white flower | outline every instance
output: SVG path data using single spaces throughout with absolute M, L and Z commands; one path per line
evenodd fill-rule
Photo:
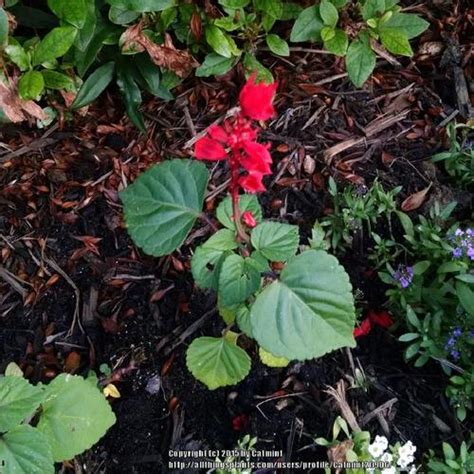
M 368 450 L 369 454 L 374 458 L 378 458 L 379 457 L 383 454 L 384 450 L 382 446 L 376 443 L 372 443 L 374 444 L 369 445 Z
M 388 441 L 386 437 L 377 435 L 375 438 L 374 444 L 377 444 L 381 446 L 384 452 L 388 447 Z
M 393 459 L 393 455 L 387 452 L 388 453 L 384 453 L 380 460 L 383 462 L 391 463 Z
M 416 474 L 417 470 L 416 466 L 414 465 L 412 465 L 409 470 L 408 473 L 409 474 Z
M 383 469 L 381 472 L 381 474 L 396 474 L 396 468 L 392 466 L 391 467 Z
M 408 455 L 412 455 L 416 452 L 416 448 L 411 441 L 407 441 L 404 445 L 399 448 L 398 453 L 400 457 L 404 457 Z
M 403 469 L 408 468 L 406 467 L 414 462 L 414 456 L 412 455 L 407 455 L 405 456 L 400 456 L 398 460 L 397 461 L 397 465 L 398 465 Z

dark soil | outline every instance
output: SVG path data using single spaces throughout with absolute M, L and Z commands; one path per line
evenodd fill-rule
M 394 335 L 380 329 L 361 339 L 356 350 L 335 352 L 313 362 L 293 363 L 285 369 L 271 369 L 259 363 L 253 344 L 247 343 L 253 362 L 251 374 L 238 386 L 209 391 L 189 374 L 185 362 L 185 348 L 196 335 L 218 335 L 225 325 L 214 313 L 179 345 L 179 335 L 215 307 L 214 295 L 195 290 L 189 271 L 190 246 L 158 260 L 139 253 L 124 230 L 117 190 L 154 162 L 170 156 L 184 156 L 183 145 L 191 136 L 179 107 L 187 108 L 197 129 L 201 130 L 234 104 L 240 80 L 234 72 L 216 82 L 193 82 L 182 86 L 177 103 L 164 104 L 151 99 L 146 107 L 151 133 L 141 138 L 115 108 L 121 105 L 112 95 L 92 109 L 86 119 L 77 118 L 24 155 L 7 160 L 10 165 L 0 168 L 0 233 L 3 241 L 2 266 L 20 278 L 24 294 L 0 279 L 0 371 L 12 360 L 20 364 L 32 381 L 46 381 L 67 367 L 68 355 L 73 351 L 80 355 L 80 364 L 68 369 L 83 374 L 106 363 L 113 371 L 109 379 L 117 385 L 122 397 L 111 402 L 118 421 L 104 439 L 81 459 L 88 472 L 132 473 L 167 472 L 169 449 L 233 448 L 245 432 L 258 437 L 259 448 L 281 450 L 286 460 L 325 459 L 325 450 L 314 445 L 314 437 L 329 437 L 338 409 L 325 390 L 342 379 L 350 383 L 353 372 L 351 360 L 366 373 L 367 387 L 347 389 L 348 402 L 358 419 L 395 397 L 393 407 L 363 426 L 373 433 L 386 434 L 393 440 L 412 440 L 420 454 L 446 440 L 461 440 L 470 424 L 458 425 L 443 395 L 446 377 L 434 362 L 418 370 L 403 361 L 402 348 Z M 443 147 L 444 131 L 437 125 L 452 113 L 456 105 L 449 71 L 426 74 L 432 67 L 405 61 L 401 71 L 382 65 L 377 71 L 375 79 L 365 90 L 354 90 L 345 77 L 317 86 L 318 82 L 342 71 L 334 58 L 301 53 L 292 58 L 292 68 L 280 61 L 273 67 L 282 89 L 278 102 L 279 116 L 264 133 L 273 144 L 276 180 L 260 198 L 266 216 L 299 224 L 305 241 L 316 218 L 324 216 L 331 202 L 326 189 L 327 176 L 334 176 L 339 185 L 369 186 L 377 177 L 387 189 L 402 185 L 399 201 L 432 183 L 438 200 L 458 200 L 460 217 L 472 213 L 472 195 L 458 190 L 428 162 L 430 156 Z M 367 249 L 370 242 L 365 241 L 341 258 L 355 289 L 361 292 L 364 309 L 382 307 L 386 288 L 376 277 L 368 277 Z M 351 147 L 327 161 L 323 151 L 348 139 L 363 137 L 367 126 L 383 114 L 393 115 L 407 110 L 406 117 L 370 136 L 360 147 Z M 4 129 L 4 139 L 20 147 L 41 136 L 37 130 Z M 223 182 L 226 175 L 220 167 L 213 171 L 213 187 Z M 303 165 L 306 155 L 316 161 L 309 173 Z M 206 202 L 210 213 L 223 194 Z M 79 294 L 79 324 L 72 323 Z M 55 262 L 71 280 L 58 273 L 51 262 Z M 320 109 L 319 117 L 308 126 L 308 121 Z M 425 213 L 430 202 L 416 212 Z M 194 239 L 205 237 L 206 229 Z

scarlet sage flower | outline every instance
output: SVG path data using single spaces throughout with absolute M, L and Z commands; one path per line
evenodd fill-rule
M 361 323 L 359 327 L 355 328 L 353 333 L 355 337 L 365 336 L 371 332 L 373 326 L 377 325 L 381 327 L 386 328 L 390 327 L 393 323 L 393 321 L 389 313 L 385 311 L 381 311 L 369 310 L 368 315 Z
M 242 220 L 247 227 L 252 228 L 256 227 L 257 223 L 251 211 L 245 211 L 242 215 Z
M 272 102 L 276 91 L 277 84 L 256 83 L 256 76 L 252 75 L 244 86 L 239 96 L 241 110 L 238 114 L 225 120 L 222 126 L 218 125 L 213 125 L 208 128 L 207 135 L 196 142 L 194 155 L 198 159 L 216 161 L 227 159 L 231 170 L 231 192 L 233 196 L 238 195 L 239 186 L 246 192 L 253 193 L 264 191 L 265 187 L 262 181 L 263 176 L 270 174 L 272 161 L 268 145 L 261 144 L 256 141 L 260 127 L 252 121 L 257 120 L 266 120 L 272 117 L 275 112 Z

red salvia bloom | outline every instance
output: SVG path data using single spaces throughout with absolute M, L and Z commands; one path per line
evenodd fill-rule
M 252 228 L 256 227 L 257 223 L 251 211 L 244 211 L 242 215 L 242 220 L 247 227 Z
M 208 128 L 207 135 L 196 142 L 194 154 L 197 159 L 217 161 L 227 158 L 231 169 L 231 192 L 234 198 L 238 200 L 238 190 L 239 186 L 247 192 L 252 193 L 264 191 L 265 187 L 262 181 L 263 177 L 271 173 L 271 165 L 272 161 L 268 145 L 255 142 L 260 128 L 251 120 L 268 120 L 275 112 L 272 103 L 276 90 L 277 84 L 255 83 L 256 76 L 252 75 L 243 88 L 239 96 L 241 110 L 236 116 L 226 119 L 222 126 L 213 125 Z
M 246 83 L 241 92 L 239 97 L 242 113 L 246 116 L 254 120 L 269 120 L 275 113 L 272 102 L 276 91 L 277 85 L 276 83 L 270 84 L 255 84 L 256 74 L 253 74 Z
M 353 333 L 355 338 L 356 337 L 364 336 L 370 333 L 373 326 L 377 325 L 381 327 L 386 328 L 390 327 L 393 323 L 393 321 L 390 315 L 387 311 L 377 311 L 370 309 L 368 313 L 367 317 L 362 321 L 359 327 L 355 328 Z
M 363 336 L 369 334 L 372 328 L 371 320 L 369 318 L 365 318 L 361 323 L 359 327 L 355 328 L 353 333 L 354 337 L 358 337 Z

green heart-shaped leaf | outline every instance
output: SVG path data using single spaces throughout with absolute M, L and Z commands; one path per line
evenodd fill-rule
M 335 258 L 323 251 L 308 250 L 293 258 L 282 271 L 279 281 L 275 281 L 259 294 L 251 309 L 252 332 L 259 345 L 277 357 L 285 357 L 290 360 L 302 360 L 315 358 L 341 347 L 355 347 L 353 332 L 355 321 L 355 312 L 351 286 L 348 276 Z
M 208 171 L 204 164 L 196 161 L 175 159 L 159 164 L 139 176 L 133 183 L 120 193 L 124 206 L 125 220 L 130 234 L 135 243 L 142 248 L 145 253 L 156 256 L 168 255 L 182 244 L 195 222 L 201 211 L 208 179 Z
M 188 368 L 195 378 L 202 382 L 211 390 L 221 387 L 235 384 L 242 380 L 247 375 L 250 370 L 251 363 L 250 358 L 247 353 L 228 338 L 198 337 L 192 342 L 187 351 L 186 362 Z
M 285 261 L 294 256 L 298 248 L 299 240 L 298 227 L 293 225 L 267 221 L 260 224 L 253 229 L 251 236 L 251 241 L 254 248 L 262 254 L 267 259 L 273 261 Z

